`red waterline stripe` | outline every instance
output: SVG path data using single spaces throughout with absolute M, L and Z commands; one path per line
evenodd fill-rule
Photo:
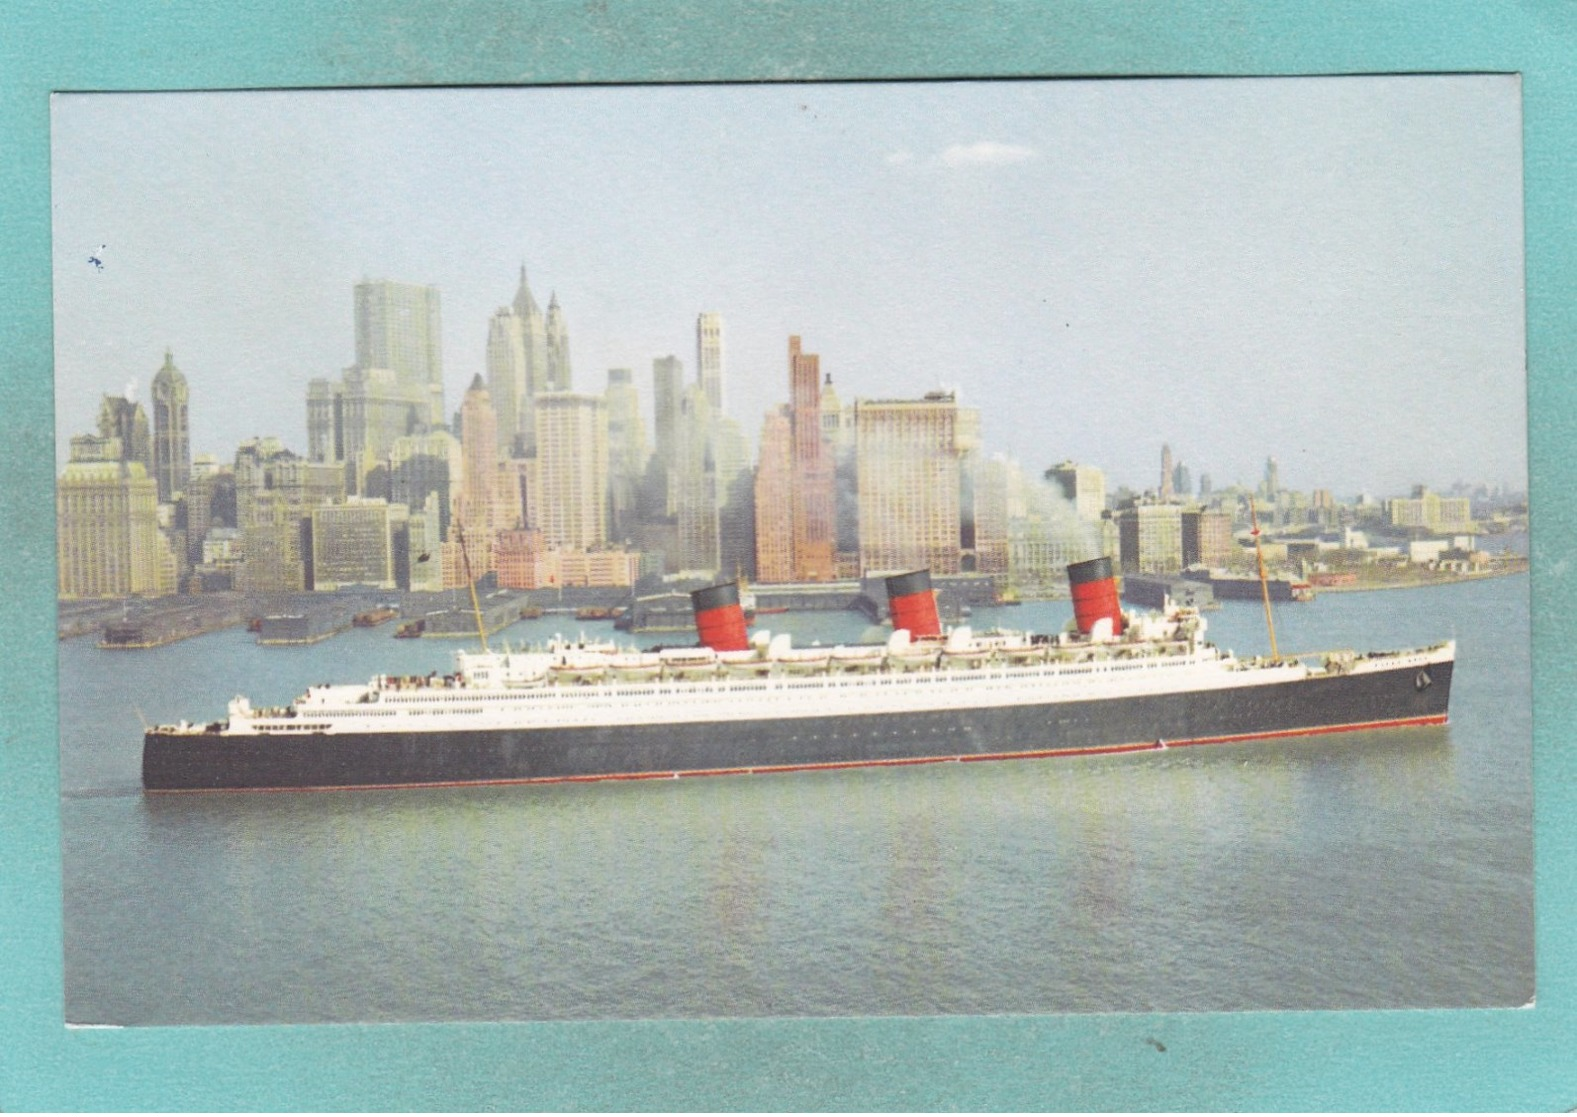
M 221 792 L 263 793 L 384 790 L 626 781 L 853 769 L 871 767 L 891 767 L 927 764 L 1121 754 L 1184 747 L 1393 728 L 1447 725 L 1448 715 L 1432 715 L 1426 717 L 1365 722 L 1267 732 L 1168 740 L 1085 747 L 971 754 L 693 770 L 513 778 L 344 785 L 320 785 L 293 787 L 145 789 L 145 794 L 180 794 Z

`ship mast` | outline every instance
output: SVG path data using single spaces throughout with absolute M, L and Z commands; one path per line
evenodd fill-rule
M 484 623 L 469 562 L 469 556 L 464 537 L 463 525 L 457 516 L 454 521 L 455 533 L 460 546 L 463 567 L 470 594 L 482 649 L 485 655 L 489 651 Z
M 1251 534 L 1254 540 L 1259 577 L 1270 643 L 1271 657 L 1273 661 L 1279 659 L 1265 565 L 1260 537 L 1261 533 L 1258 523 L 1254 499 L 1250 494 L 1249 499 L 1252 528 Z

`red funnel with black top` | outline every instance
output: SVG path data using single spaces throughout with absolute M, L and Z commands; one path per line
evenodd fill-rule
M 886 577 L 885 582 L 894 629 L 908 629 L 912 638 L 938 637 L 942 634 L 935 594 L 932 589 L 928 569 Z
M 1082 634 L 1089 634 L 1100 619 L 1110 618 L 1113 635 L 1119 635 L 1125 630 L 1111 558 L 1104 556 L 1069 565 L 1067 569 L 1077 627 Z
M 749 648 L 747 625 L 737 584 L 730 582 L 691 592 L 697 631 L 701 644 L 716 651 L 743 651 Z

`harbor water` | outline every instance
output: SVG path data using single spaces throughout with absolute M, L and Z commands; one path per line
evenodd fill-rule
M 609 783 L 346 792 L 143 795 L 138 784 L 142 722 L 217 719 L 237 692 L 257 703 L 285 703 L 311 683 L 446 670 L 458 641 L 391 639 L 393 628 L 355 629 L 310 647 L 262 647 L 238 628 L 147 651 L 102 651 L 89 636 L 60 643 L 66 1017 L 77 1024 L 180 1024 L 1515 1006 L 1533 998 L 1533 872 L 1528 578 L 1521 576 L 1411 590 L 1334 594 L 1275 610 L 1282 651 L 1370 650 L 1458 639 L 1450 725 L 1092 757 Z M 1231 601 L 1208 616 L 1212 640 L 1245 656 L 1268 650 L 1261 606 Z M 761 626 L 828 643 L 876 636 L 855 613 L 764 616 Z M 971 624 L 1056 631 L 1072 614 L 1066 601 L 976 611 Z M 549 614 L 492 638 L 526 644 L 559 633 L 608 639 L 611 625 Z

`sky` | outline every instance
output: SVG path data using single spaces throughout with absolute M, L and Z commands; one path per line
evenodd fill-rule
M 1065 458 L 1102 466 L 1111 486 L 1156 487 L 1162 443 L 1198 478 L 1256 484 L 1274 454 L 1284 487 L 1386 495 L 1459 481 L 1527 485 L 1520 82 L 1515 75 L 1326 78 L 1031 81 L 56 95 L 52 107 L 57 463 L 66 460 L 70 435 L 94 429 L 101 395 L 147 391 L 168 347 L 190 384 L 192 449 L 228 458 L 245 438 L 273 434 L 304 454 L 306 382 L 337 375 L 354 361 L 352 287 L 364 277 L 435 285 L 441 290 L 446 402 L 451 413 L 483 364 L 489 315 L 512 299 L 522 263 L 540 305 L 556 292 L 568 324 L 576 390 L 601 393 L 610 367 L 630 367 L 649 413 L 652 358 L 675 353 L 695 377 L 695 317 L 716 310 L 725 318 L 725 408 L 755 440 L 763 413 L 788 398 L 787 337 L 799 334 L 843 398 L 914 398 L 944 387 L 981 412 L 984 452 L 1009 455 L 1034 474 Z

